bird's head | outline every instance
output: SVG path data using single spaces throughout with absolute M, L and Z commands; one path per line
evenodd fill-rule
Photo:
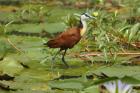
M 80 14 L 82 15 L 75 13 L 74 15 L 78 16 L 78 18 L 79 16 L 81 20 L 85 20 L 85 21 L 89 19 L 96 19 L 97 13 L 95 16 L 93 13 L 93 16 L 86 12 L 87 13 Z
M 95 19 L 96 19 L 96 18 L 92 16 L 88 13 L 84 13 L 80 16 L 81 20 L 82 20 Z

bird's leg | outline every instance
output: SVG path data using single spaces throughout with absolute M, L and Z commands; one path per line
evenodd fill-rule
M 51 69 L 53 69 L 53 65 L 56 57 L 61 51 L 61 48 L 54 56 L 52 59 Z
M 62 62 L 66 65 L 64 66 L 68 67 L 70 66 L 66 63 L 65 58 L 64 58 L 67 51 L 67 50 L 66 48 L 62 56 Z

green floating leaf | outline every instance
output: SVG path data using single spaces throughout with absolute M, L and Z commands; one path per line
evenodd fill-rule
M 140 72 L 139 66 L 135 66 L 131 67 L 133 66 L 127 66 L 115 65 L 113 66 L 108 67 L 104 67 L 98 68 L 98 69 L 94 71 L 90 71 L 89 73 L 93 74 L 93 73 L 100 76 L 102 72 L 103 73 L 107 76 L 110 77 L 117 77 L 118 79 L 122 79 L 127 81 L 128 83 L 132 81 L 133 80 L 134 80 L 136 81 L 132 83 L 138 82 L 140 85 L 140 76 L 139 72 Z
M 117 80 L 119 78 L 115 77 L 109 77 L 107 78 L 94 81 L 92 85 L 96 85 L 104 83 L 110 81 Z
M 110 77 L 103 79 L 101 79 L 94 81 L 89 82 L 91 83 L 90 86 L 102 84 L 106 82 L 117 80 L 120 80 L 128 84 L 130 84 L 135 85 L 140 84 L 140 80 L 137 79 L 131 76 L 125 76 L 121 78 L 115 77 Z
M 113 76 L 124 77 L 126 75 L 131 76 L 135 75 L 136 77 L 136 75 L 140 76 L 139 73 L 140 70 L 138 66 L 132 66 L 134 67 L 130 66 L 125 66 L 117 65 L 113 65 L 115 66 L 106 67 L 101 70 L 100 68 L 100 72 L 101 71 L 105 73 L 105 74 L 109 76 Z M 119 68 L 120 68 L 120 69 L 119 70 Z M 98 70 L 99 70 L 99 69 L 98 68 Z
M 94 93 L 92 92 L 97 93 L 101 93 L 99 91 L 99 87 L 97 86 L 91 86 L 89 87 L 84 89 L 81 93 Z
M 53 88 L 59 89 L 63 89 L 66 90 L 64 89 L 75 90 L 82 90 L 84 87 L 83 83 L 81 82 L 70 80 L 65 80 L 61 81 L 53 81 L 49 82 L 49 84 L 48 85 Z
M 23 70 L 23 66 L 17 61 L 14 59 L 10 57 L 5 57 L 3 61 L 0 62 L 0 69 L 3 73 L 8 74 L 13 76 L 14 75 L 18 74 Z
M 140 84 L 140 80 L 134 78 L 129 76 L 126 76 L 122 78 L 121 81 L 126 82 L 128 84 Z

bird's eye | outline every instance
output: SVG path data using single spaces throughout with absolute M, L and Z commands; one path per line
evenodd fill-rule
M 91 17 L 87 14 L 85 14 L 85 16 L 90 18 Z

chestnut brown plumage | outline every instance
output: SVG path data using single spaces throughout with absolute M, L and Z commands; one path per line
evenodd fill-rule
M 78 42 L 81 38 L 80 34 L 80 30 L 81 28 L 74 27 L 72 28 L 71 28 L 62 33 L 53 39 L 47 42 L 48 47 L 53 48 L 61 48 L 59 49 L 64 50 L 68 48 L 72 48 L 77 42 L 78 44 Z
M 65 58 L 64 59 L 67 49 L 69 49 L 73 48 L 75 44 L 77 44 L 80 40 L 83 34 L 85 33 L 86 29 L 86 19 L 92 18 L 92 16 L 88 15 L 90 14 L 84 13 L 85 14 L 81 15 L 80 19 L 80 23 L 79 25 L 68 29 L 64 32 L 60 34 L 54 38 L 50 40 L 46 43 L 43 45 L 46 45 L 50 48 L 60 48 L 60 49 L 53 58 L 53 62 L 57 54 L 63 50 L 64 50 L 64 52 L 62 56 L 62 62 L 68 67 L 70 66 L 66 63 Z

